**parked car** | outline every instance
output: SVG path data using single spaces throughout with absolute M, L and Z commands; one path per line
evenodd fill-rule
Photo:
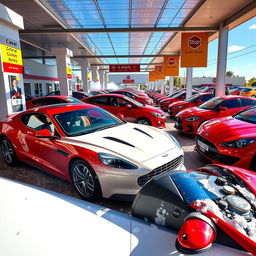
M 79 99 L 82 99 L 88 97 L 93 96 L 92 94 L 81 91 L 72 91 L 72 97 Z M 52 92 L 47 94 L 46 96 L 53 96 L 60 95 L 60 91 L 54 91 Z
M 26 94 L 25 95 L 25 100 L 28 101 L 34 98 L 33 96 Z
M 106 94 L 104 95 L 99 95 L 83 99 L 83 102 L 93 104 L 98 106 L 117 116 L 122 116 L 123 120 L 130 122 L 142 124 L 147 125 L 151 125 L 155 127 L 161 128 L 165 128 L 165 117 L 166 117 L 164 112 L 154 107 L 150 106 L 146 106 L 135 100 L 126 96 L 118 94 Z
M 169 105 L 173 103 L 181 100 L 185 100 L 186 98 L 186 92 L 183 92 L 183 91 L 179 93 L 174 95 L 175 96 L 168 98 L 170 99 L 165 99 L 161 100 L 159 104 L 161 109 L 164 111 L 168 111 L 168 109 Z M 193 91 L 192 94 L 193 95 L 198 94 L 198 92 Z
M 229 94 L 232 95 L 240 95 L 241 90 L 245 89 L 243 88 L 245 87 L 236 87 L 234 88 L 230 90 L 229 89 Z
M 179 112 L 174 118 L 175 128 L 182 132 L 192 134 L 196 134 L 198 127 L 204 122 L 214 118 L 223 117 L 237 114 L 239 112 L 248 108 L 256 105 L 256 99 L 240 96 L 224 96 L 220 97 L 216 97 L 209 100 L 198 107 L 194 107 L 188 108 Z
M 246 87 L 242 89 L 240 93 L 241 96 L 253 97 L 256 98 L 256 88 Z
M 189 255 L 214 256 L 219 255 L 232 256 L 253 255 L 255 251 L 255 240 L 253 240 L 253 225 L 255 221 L 255 210 L 252 199 L 256 194 L 256 178 L 254 173 L 240 168 L 222 165 L 208 165 L 193 171 L 169 173 L 148 182 L 137 196 L 132 207 L 132 215 L 121 213 L 104 207 L 51 191 L 0 177 L 0 198 L 1 204 L 0 219 L 2 220 L 0 234 L 2 244 L 0 248 L 0 255 L 60 255 L 64 256 L 79 255 L 83 252 L 86 240 L 86 253 L 91 255 L 136 256 L 146 255 L 150 256 Z M 236 195 L 230 195 L 225 192 L 228 188 L 235 191 Z M 226 204 L 229 208 L 223 208 Z M 207 187 L 208 182 L 212 185 Z M 241 210 L 241 203 L 244 207 Z
M 72 183 L 80 196 L 87 200 L 94 200 L 101 196 L 109 198 L 121 197 L 128 198 L 134 197 L 140 188 L 139 180 L 147 181 L 162 172 L 177 169 L 184 169 L 183 162 L 183 152 L 179 144 L 174 137 L 159 129 L 138 124 L 126 123 L 101 108 L 87 104 L 78 105 L 74 104 L 59 104 L 35 108 L 17 114 L 0 122 L 0 146 L 3 159 L 7 164 L 12 165 L 18 160 L 28 163 L 66 180 Z
M 55 95 L 57 96 L 48 96 L 33 98 L 32 100 L 26 101 L 26 109 L 30 109 L 32 108 L 41 106 L 58 104 L 63 103 L 68 103 L 83 104 L 83 102 L 75 98 L 67 96 L 61 96 Z
M 174 116 L 179 112 L 184 109 L 191 107 L 198 106 L 205 102 L 214 97 L 212 93 L 199 93 L 201 94 L 196 94 L 183 101 L 182 100 L 171 103 L 168 107 L 168 113 L 171 115 L 169 116 Z
M 197 151 L 215 163 L 222 163 L 240 167 L 256 171 L 256 107 L 254 107 L 237 114 L 238 115 L 215 119 L 214 119 L 203 124 L 198 130 L 196 140 L 197 145 L 196 147 Z
M 145 105 L 149 105 L 153 106 L 154 104 L 152 99 L 151 99 L 147 96 L 141 96 L 136 93 L 131 91 L 121 90 L 114 90 L 116 91 L 112 91 L 111 94 L 119 94 L 124 95 L 137 101 Z

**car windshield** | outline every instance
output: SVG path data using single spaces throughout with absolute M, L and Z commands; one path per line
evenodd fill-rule
M 78 110 L 66 112 L 61 113 L 54 115 L 54 117 L 62 129 L 64 133 L 68 136 L 77 136 L 90 133 L 109 128 L 124 124 L 125 123 L 113 115 L 99 108 L 84 108 Z
M 85 103 L 73 97 L 66 97 L 65 100 L 70 103 L 79 104 L 83 104 Z
M 243 92 L 248 92 L 252 90 L 251 88 L 244 88 L 240 91 Z
M 200 96 L 197 94 L 194 95 L 183 101 L 188 102 L 192 102 L 198 98 Z
M 256 124 L 256 108 L 251 109 L 247 110 L 246 110 L 234 116 L 234 118 L 242 121 L 251 123 Z
M 218 105 L 222 102 L 225 101 L 221 98 L 213 98 L 209 100 L 199 106 L 199 108 L 203 109 L 212 110 Z
M 145 105 L 133 99 L 126 96 L 123 97 L 123 98 L 128 101 L 136 105 L 141 107 Z
M 185 96 L 185 92 L 183 91 L 181 92 L 180 92 L 173 96 L 172 98 L 177 98 L 184 94 Z

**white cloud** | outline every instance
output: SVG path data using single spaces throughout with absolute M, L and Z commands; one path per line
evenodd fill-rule
M 239 51 L 245 49 L 245 47 L 243 46 L 233 45 L 228 47 L 228 52 L 234 52 Z
M 254 24 L 250 26 L 249 29 L 256 29 L 256 24 Z
M 253 67 L 253 64 L 246 64 L 246 67 Z

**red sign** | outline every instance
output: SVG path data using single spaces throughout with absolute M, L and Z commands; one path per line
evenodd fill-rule
M 175 58 L 169 58 L 167 61 L 169 65 L 171 65 L 175 64 L 176 60 Z
M 189 38 L 188 43 L 189 47 L 193 48 L 194 49 L 195 49 L 201 46 L 201 38 L 197 36 L 193 36 Z
M 138 64 L 120 64 L 116 65 L 109 65 L 109 72 L 140 72 L 140 65 Z
M 3 62 L 3 71 L 6 72 L 13 73 L 17 73 L 22 74 L 23 72 L 23 67 L 22 65 L 18 65 L 9 63 Z
M 124 82 L 122 83 L 126 84 L 130 83 L 134 83 L 134 80 L 132 79 L 129 80 L 127 79 L 122 81 Z

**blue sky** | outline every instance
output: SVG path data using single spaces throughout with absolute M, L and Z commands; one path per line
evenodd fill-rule
M 233 71 L 235 75 L 244 76 L 247 80 L 253 77 L 256 77 L 256 16 L 254 18 L 229 31 L 228 40 L 228 48 L 227 67 L 227 71 Z M 193 68 L 193 77 L 198 77 L 205 76 L 216 77 L 217 50 L 218 44 L 218 39 L 217 39 L 209 43 L 208 50 L 208 68 Z M 182 77 L 185 71 L 182 67 L 179 74 L 181 75 Z

